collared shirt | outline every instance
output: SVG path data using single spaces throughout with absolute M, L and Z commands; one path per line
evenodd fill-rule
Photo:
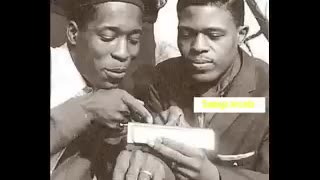
M 61 104 L 74 97 L 84 95 L 90 91 L 87 86 L 85 81 L 77 69 L 73 61 L 69 51 L 66 43 L 61 46 L 56 48 L 50 48 L 51 52 L 51 60 L 50 58 L 51 66 L 51 79 L 50 110 L 57 106 Z M 53 171 L 63 153 L 65 149 L 64 149 L 51 157 L 50 168 L 51 172 Z
M 61 46 L 56 48 L 50 48 L 51 52 L 51 84 L 50 105 L 50 109 L 66 101 L 75 96 L 84 94 L 83 90 L 87 85 L 83 78 L 77 69 L 72 59 L 66 43 Z

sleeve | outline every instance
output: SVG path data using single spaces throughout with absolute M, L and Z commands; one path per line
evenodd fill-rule
M 90 124 L 92 118 L 92 114 L 88 114 L 82 107 L 80 103 L 83 98 L 72 98 L 66 102 L 50 110 L 50 154 L 52 155 L 56 153 L 64 147 L 70 142 L 77 137 L 78 137 L 80 133 L 86 126 Z
M 152 112 L 153 115 L 157 113 L 159 113 L 164 109 L 163 105 L 159 96 L 159 93 L 157 89 L 154 84 L 151 84 L 148 88 L 147 100 L 146 101 L 146 106 L 149 111 Z
M 100 153 L 105 151 L 104 147 L 102 143 L 103 139 L 102 138 L 104 134 L 100 127 L 93 124 L 84 132 L 75 139 L 68 143 L 68 144 L 61 153 L 61 157 L 60 155 L 51 166 L 51 179 L 70 180 L 92 180 L 91 176 L 93 172 L 94 173 L 100 172 L 98 168 L 106 166 L 100 166 L 102 161 L 107 165 L 108 162 L 104 160 L 109 157 L 105 157 Z M 114 153 L 114 150 L 110 148 L 110 153 Z M 99 162 L 96 160 L 101 160 Z
M 229 167 L 217 166 L 220 175 L 220 179 L 223 180 L 235 180 L 233 179 L 242 180 L 269 180 L 269 134 L 267 134 L 264 139 L 258 153 L 258 157 L 255 168 L 256 167 L 255 171 L 251 170 L 243 169 L 231 168 Z
M 148 85 L 148 90 L 145 101 L 147 109 L 154 115 L 159 113 L 169 108 L 170 101 L 169 100 L 170 94 L 168 91 L 170 85 L 162 74 L 163 74 L 159 69 L 155 69 L 152 75 L 152 80 L 149 86 Z
M 77 155 L 75 155 L 69 158 L 60 165 L 59 166 L 52 174 L 50 179 L 55 180 L 91 180 L 91 170 L 90 172 L 91 162 L 87 159 L 83 158 Z

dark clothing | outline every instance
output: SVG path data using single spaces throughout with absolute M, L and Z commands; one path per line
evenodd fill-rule
M 110 138 L 104 138 L 113 136 L 112 132 L 108 129 L 106 129 L 98 125 L 93 124 L 90 128 L 79 137 L 69 144 L 65 152 L 61 158 L 57 167 L 53 174 L 52 180 L 74 180 L 78 179 L 85 180 L 91 180 L 95 175 L 97 178 L 97 180 L 112 179 L 113 170 L 117 157 L 121 150 L 125 149 L 125 138 L 120 143 L 120 138 L 114 138 L 117 139 L 113 142 Z M 109 141 L 107 143 L 103 141 Z
M 242 154 L 254 151 L 254 156 L 233 161 L 231 160 L 222 160 L 216 157 L 210 160 L 218 167 L 222 180 L 259 179 L 269 179 L 269 115 L 268 104 L 269 90 L 268 65 L 260 60 L 243 53 L 241 56 L 241 66 L 235 77 L 229 84 L 227 90 L 220 95 L 224 97 L 266 97 L 266 113 L 205 113 L 205 128 L 213 128 L 217 137 L 217 153 L 224 155 L 235 155 Z M 156 66 L 156 72 L 153 78 L 153 83 L 149 88 L 150 95 L 145 100 L 149 109 L 153 112 L 158 113 L 169 108 L 170 105 L 176 105 L 183 110 L 186 121 L 193 127 L 199 127 L 199 123 L 195 122 L 195 117 L 193 113 L 193 97 L 213 97 L 218 96 L 214 88 L 206 92 L 198 93 L 197 86 L 192 85 L 185 72 L 184 62 L 181 56 L 164 61 Z
M 269 165 L 269 130 L 268 107 L 266 114 L 206 114 L 207 127 L 213 128 L 218 137 L 218 153 L 228 155 L 245 153 L 255 151 L 255 155 L 248 158 L 237 161 L 238 167 L 233 167 L 234 161 L 222 161 L 217 158 L 212 159 L 213 163 L 218 167 L 222 180 L 260 179 L 268 179 Z M 116 162 L 116 158 L 121 150 L 125 148 L 125 143 L 121 143 L 117 145 L 108 145 L 102 141 L 106 135 L 107 130 L 100 129 L 99 127 L 94 126 L 69 145 L 54 174 L 59 174 L 60 177 L 55 179 L 75 179 L 90 180 L 94 173 L 98 179 L 112 179 L 112 172 Z M 143 99 L 152 111 L 156 113 L 166 109 L 171 104 L 176 104 L 184 110 L 186 119 L 192 119 L 192 101 L 194 94 L 193 88 L 185 78 L 183 69 L 182 60 L 179 58 L 174 58 L 160 63 L 156 68 L 157 72 L 154 77 L 152 85 L 150 89 L 150 96 L 135 92 L 139 99 Z M 244 53 L 240 70 L 236 75 L 227 91 L 224 95 L 228 97 L 268 97 L 268 66 L 261 61 L 250 57 Z M 140 73 L 135 81 L 142 81 L 140 77 L 145 77 L 148 83 L 151 77 L 143 72 L 150 74 L 152 71 L 137 68 Z M 144 91 L 147 84 L 139 83 L 134 84 L 141 84 L 134 88 L 140 91 Z M 203 95 L 208 97 L 212 92 L 208 92 Z M 167 170 L 165 175 L 172 173 Z M 172 179 L 170 175 L 168 179 Z M 192 125 L 197 127 L 197 124 Z

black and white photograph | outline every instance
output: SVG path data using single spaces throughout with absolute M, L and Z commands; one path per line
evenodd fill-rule
M 269 180 L 269 0 L 50 0 L 50 180 Z

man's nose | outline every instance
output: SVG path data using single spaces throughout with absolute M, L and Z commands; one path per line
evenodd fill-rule
M 208 52 L 209 48 L 206 41 L 205 37 L 202 33 L 198 33 L 198 34 L 192 43 L 191 48 L 192 51 L 196 53 L 203 53 Z
M 111 54 L 113 58 L 118 60 L 122 62 L 124 62 L 128 60 L 130 55 L 129 55 L 127 39 L 126 38 L 122 38 L 120 39 L 119 40 L 118 45 L 113 53 L 111 53 Z

